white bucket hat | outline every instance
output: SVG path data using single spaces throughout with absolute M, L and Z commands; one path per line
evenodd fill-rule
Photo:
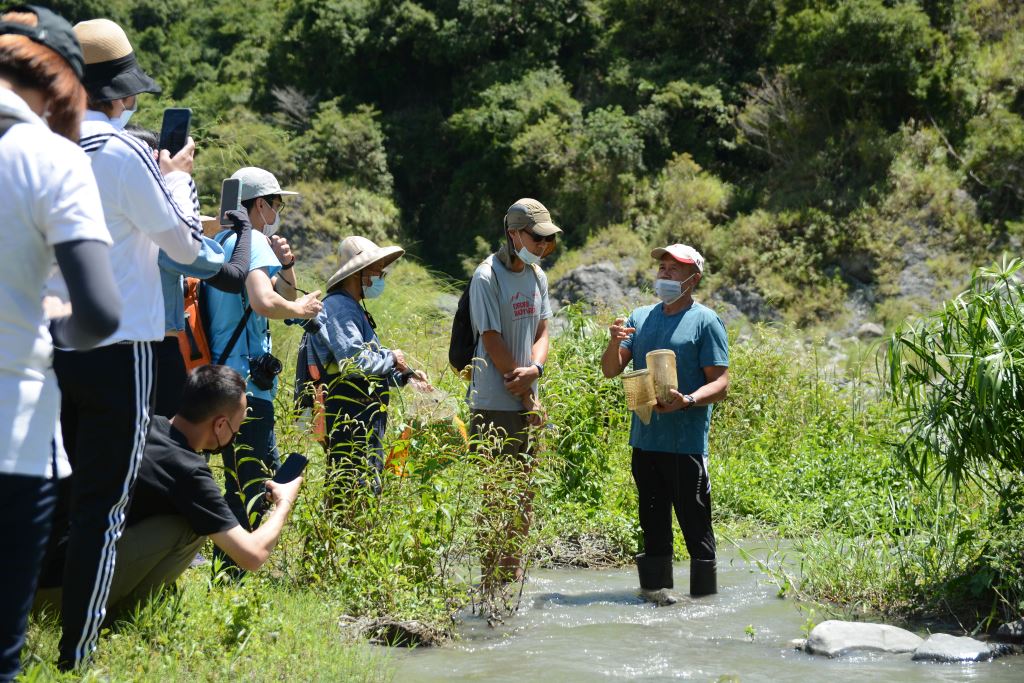
M 380 247 L 370 240 L 360 236 L 349 236 L 342 241 L 339 248 L 340 267 L 328 281 L 326 287 L 328 291 L 349 276 L 375 264 L 384 269 L 406 253 L 401 247 L 396 246 Z
M 241 180 L 241 186 L 240 201 L 247 201 L 255 198 L 273 195 L 298 195 L 298 192 L 282 190 L 278 181 L 274 175 L 268 171 L 257 167 L 243 167 L 232 174 L 231 178 Z

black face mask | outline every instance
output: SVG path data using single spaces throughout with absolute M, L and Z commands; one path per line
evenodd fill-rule
M 232 452 L 233 444 L 237 436 L 238 432 L 233 432 L 231 436 L 225 444 L 221 445 L 219 439 L 219 437 L 215 431 L 214 435 L 218 442 L 218 448 L 210 452 L 218 454 L 223 456 L 231 452 Z

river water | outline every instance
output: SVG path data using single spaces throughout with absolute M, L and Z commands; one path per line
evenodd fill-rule
M 676 584 L 683 594 L 678 605 L 657 608 L 636 598 L 636 570 L 544 570 L 532 572 L 525 589 L 521 611 L 502 626 L 490 628 L 482 618 L 466 615 L 460 631 L 462 638 L 450 647 L 394 652 L 395 681 L 552 681 L 635 680 L 656 681 L 676 679 L 746 681 L 964 681 L 1021 683 L 1024 679 L 1024 656 L 1002 658 L 991 662 L 956 665 L 912 662 L 909 655 L 863 655 L 832 660 L 795 651 L 786 645 L 789 640 L 803 636 L 801 628 L 807 618 L 791 600 L 778 599 L 776 585 L 753 564 L 728 551 L 719 554 L 719 594 L 697 600 L 685 596 L 688 579 L 685 563 L 676 563 Z

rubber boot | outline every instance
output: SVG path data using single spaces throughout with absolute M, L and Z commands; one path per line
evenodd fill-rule
M 648 557 L 644 552 L 635 556 L 641 589 L 646 590 L 656 590 L 673 587 L 672 556 L 660 556 Z
M 691 560 L 690 585 L 690 595 L 696 597 L 713 594 L 717 594 L 716 564 L 716 560 Z

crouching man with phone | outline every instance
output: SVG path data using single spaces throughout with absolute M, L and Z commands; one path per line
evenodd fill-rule
M 288 518 L 302 481 L 301 470 L 306 460 L 298 453 L 288 457 L 275 480 L 266 481 L 266 494 L 273 508 L 260 527 L 251 533 L 242 527 L 228 506 L 202 452 L 220 452 L 230 447 L 247 412 L 246 381 L 234 370 L 226 366 L 212 365 L 197 367 L 187 378 L 179 411 L 170 419 L 153 416 L 124 533 L 117 545 L 118 554 L 109 599 L 108 622 L 147 598 L 156 589 L 174 583 L 189 565 L 207 537 L 241 568 L 255 572 L 268 560 Z M 60 575 L 41 578 L 35 606 L 60 607 Z

